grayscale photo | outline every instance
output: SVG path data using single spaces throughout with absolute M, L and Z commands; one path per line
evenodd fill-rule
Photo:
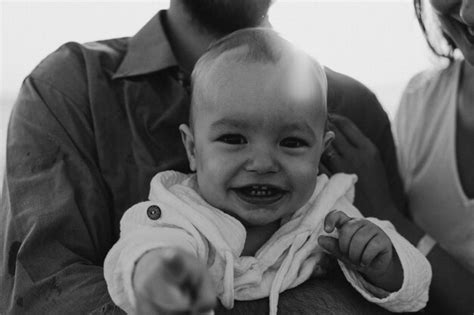
M 474 314 L 474 0 L 77 0 L 1 0 L 0 13 L 0 314 L 135 314 L 139 315 L 282 314 Z

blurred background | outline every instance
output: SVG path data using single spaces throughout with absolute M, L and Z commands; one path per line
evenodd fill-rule
M 322 63 L 336 71 L 349 75 L 362 82 L 374 91 L 389 115 L 393 119 L 403 89 L 412 75 L 429 67 L 437 61 L 429 52 L 416 21 L 411 0 L 374 0 L 370 1 L 340 0 L 276 0 L 270 12 L 270 20 L 275 29 L 295 44 L 317 58 Z M 59 2 L 29 1 L 0 1 L 0 176 L 3 172 L 8 118 L 22 81 L 44 57 L 68 41 L 84 42 L 117 37 L 132 36 L 159 10 L 168 7 L 169 0 L 127 1 L 89 1 L 63 0 Z

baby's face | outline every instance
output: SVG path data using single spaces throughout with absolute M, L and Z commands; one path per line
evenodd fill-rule
M 200 192 L 206 201 L 215 207 L 237 217 L 246 225 L 265 225 L 293 213 L 310 198 L 315 188 L 320 157 L 326 142 L 332 137 L 325 133 L 325 112 L 319 86 L 311 75 L 300 80 L 301 84 L 309 84 L 310 90 L 295 85 L 294 72 L 277 65 L 253 63 L 228 65 L 220 73 L 218 79 L 211 74 L 209 88 L 206 92 L 206 101 L 195 105 L 194 111 L 193 130 L 182 126 L 183 137 L 190 161 L 191 168 L 197 172 L 197 179 Z

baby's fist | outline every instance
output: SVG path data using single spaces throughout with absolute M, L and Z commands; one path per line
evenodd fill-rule
M 325 231 L 330 233 L 337 227 L 339 238 L 335 238 L 327 236 L 320 236 L 318 240 L 320 245 L 326 250 L 347 265 L 365 275 L 369 281 L 378 286 L 390 291 L 395 291 L 400 287 L 403 277 L 401 266 L 397 255 L 393 248 L 392 242 L 384 231 L 378 226 L 366 219 L 348 217 L 344 212 L 333 210 L 325 217 Z
M 133 282 L 137 305 L 137 314 L 171 314 L 183 312 L 189 312 L 192 314 L 209 311 L 215 306 L 216 294 L 212 282 L 205 265 L 194 256 L 186 251 L 174 248 L 162 248 L 147 252 L 138 262 L 134 273 Z

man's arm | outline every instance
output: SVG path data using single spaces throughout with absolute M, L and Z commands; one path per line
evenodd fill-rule
M 353 315 L 360 314 L 391 314 L 388 311 L 364 299 L 349 283 L 345 278 L 340 269 L 337 266 L 331 273 L 322 278 L 312 278 L 295 288 L 286 291 L 280 294 L 278 309 L 279 314 L 349 314 Z M 216 309 L 216 314 L 265 314 L 269 312 L 268 303 L 268 299 L 262 299 L 253 301 L 236 301 L 233 310 L 227 310 L 221 306 Z
M 332 69 L 326 69 L 328 81 L 328 107 L 329 113 L 344 116 L 354 123 L 361 132 L 366 137 L 374 144 L 378 151 L 379 159 L 382 163 L 382 167 L 388 184 L 390 195 L 397 208 L 406 213 L 406 207 L 407 203 L 398 169 L 398 165 L 396 155 L 396 151 L 389 118 L 377 98 L 369 89 L 359 82 L 349 77 L 331 70 Z M 365 176 L 359 176 L 359 180 L 356 184 L 356 194 L 355 207 L 360 208 L 368 206 L 366 198 L 364 198 L 358 193 L 366 180 Z M 371 162 L 367 160 L 367 165 Z M 352 170 L 353 173 L 360 174 Z
M 32 314 L 51 313 L 94 313 L 121 312 L 111 303 L 103 276 L 102 260 L 113 242 L 113 230 L 107 189 L 94 162 L 93 149 L 87 147 L 93 133 L 81 109 L 70 98 L 47 81 L 30 77 L 25 80 L 13 110 L 8 129 L 6 165 L 0 212 L 0 235 L 2 251 L 1 272 L 1 302 L 0 313 L 28 313 Z M 76 128 L 69 128 L 75 124 Z

